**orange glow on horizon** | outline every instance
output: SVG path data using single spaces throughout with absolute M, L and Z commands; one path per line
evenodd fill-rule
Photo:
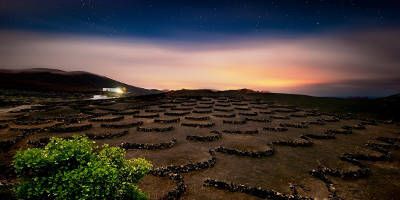
M 0 32 L 1 52 L 0 58 L 4 66 L 17 67 L 43 67 L 56 68 L 68 71 L 77 70 L 87 71 L 106 76 L 119 81 L 139 87 L 159 89 L 219 89 L 219 90 L 244 88 L 275 92 L 295 91 L 300 88 L 304 88 L 312 85 L 338 82 L 343 80 L 373 78 L 387 78 L 391 75 L 396 76 L 398 69 L 393 67 L 395 63 L 382 64 L 379 59 L 371 59 L 375 54 L 369 55 L 364 52 L 348 47 L 347 43 L 330 38 L 304 38 L 288 39 L 276 38 L 232 41 L 215 44 L 183 43 L 168 43 L 137 39 L 115 39 L 78 36 L 46 35 L 32 33 L 14 32 Z M 376 70 L 370 70 L 377 65 L 383 73 L 379 74 Z

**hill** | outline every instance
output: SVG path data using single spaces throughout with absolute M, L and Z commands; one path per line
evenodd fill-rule
M 33 68 L 31 69 L 16 70 L 12 69 L 0 69 L 0 89 L 24 90 L 29 91 L 36 91 L 67 92 L 97 92 L 102 90 L 102 88 L 115 87 L 125 87 L 131 93 L 138 95 L 151 94 L 157 91 L 133 86 L 102 76 L 82 71 L 71 71 L 69 72 L 55 69 L 39 68 Z

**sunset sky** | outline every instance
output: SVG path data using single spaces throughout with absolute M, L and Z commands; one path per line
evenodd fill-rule
M 400 92 L 400 6 L 394 1 L 326 1 L 196 1 L 127 1 L 83 0 L 79 1 L 29 0 L 14 1 L 0 0 L 0 68 L 19 69 L 37 67 L 55 68 L 70 71 L 86 71 L 106 76 L 139 87 L 162 89 L 200 88 L 221 89 L 219 90 L 246 88 L 274 92 L 299 93 L 320 96 L 384 96 Z

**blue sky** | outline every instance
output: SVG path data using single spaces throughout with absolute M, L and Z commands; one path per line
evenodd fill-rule
M 400 39 L 400 14 L 398 1 L 345 0 L 289 1 L 285 0 L 275 1 L 207 1 L 170 1 L 76 0 L 0 0 L 0 68 L 22 68 L 41 67 L 86 71 L 107 76 L 134 85 L 147 88 L 168 89 L 194 88 L 231 89 L 247 88 L 266 91 L 308 94 L 318 96 L 384 96 L 400 92 Z

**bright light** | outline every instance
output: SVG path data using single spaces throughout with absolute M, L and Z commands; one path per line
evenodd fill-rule
M 124 90 L 123 89 L 118 87 L 118 88 L 115 89 L 115 92 L 119 94 L 123 94 L 124 92 Z

